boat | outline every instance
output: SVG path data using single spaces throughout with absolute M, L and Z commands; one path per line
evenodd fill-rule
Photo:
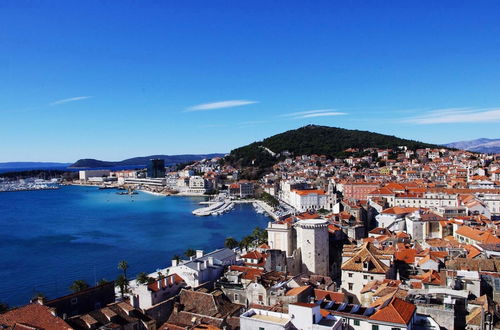
M 111 186 L 99 186 L 98 189 L 100 190 L 111 189 L 115 189 L 115 187 Z

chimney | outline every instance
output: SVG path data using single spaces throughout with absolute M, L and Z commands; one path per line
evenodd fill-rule
M 180 304 L 179 302 L 175 302 L 174 304 L 173 311 L 174 314 L 178 314 L 180 310 Z
M 196 268 L 199 272 L 201 269 L 201 262 L 196 262 Z
M 161 290 L 162 288 L 162 283 L 163 279 L 159 279 L 161 280 L 158 280 L 158 289 Z
M 200 258 L 204 256 L 204 251 L 202 250 L 196 250 L 196 258 Z
M 208 260 L 204 260 L 203 263 L 203 269 L 207 269 L 208 265 Z
M 208 257 L 208 264 L 209 266 L 213 266 L 214 264 L 214 258 L 212 257 Z
M 178 265 L 178 260 L 176 259 L 172 259 L 172 266 L 174 267 Z

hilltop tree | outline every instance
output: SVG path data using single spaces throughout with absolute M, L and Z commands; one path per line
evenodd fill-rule
M 83 280 L 75 280 L 70 287 L 70 290 L 74 292 L 74 293 L 79 292 L 85 289 L 89 288 L 89 284 Z
M 224 244 L 227 248 L 231 249 L 235 249 L 234 248 L 238 247 L 239 244 L 237 240 L 232 237 L 227 237 Z
M 124 260 L 123 260 L 118 263 L 118 269 L 122 270 L 123 272 L 124 277 L 127 278 L 128 278 L 127 275 L 127 270 L 129 267 L 128 263 Z

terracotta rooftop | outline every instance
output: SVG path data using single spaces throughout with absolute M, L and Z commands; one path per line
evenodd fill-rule
M 413 304 L 405 301 L 396 297 L 393 297 L 387 302 L 382 305 L 377 312 L 370 317 L 370 319 L 385 322 L 402 324 L 407 325 L 412 318 L 416 310 L 416 306 Z
M 4 329 L 13 329 L 19 325 L 23 325 L 45 330 L 57 330 L 72 329 L 72 327 L 62 319 L 52 314 L 51 308 L 37 303 L 32 303 L 6 312 L 0 315 L 0 324 L 8 327 Z

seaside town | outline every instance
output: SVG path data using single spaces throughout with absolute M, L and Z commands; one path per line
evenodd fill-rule
M 235 203 L 252 203 L 256 210 L 269 216 L 266 230 L 257 230 L 241 241 L 228 237 L 224 245 L 213 251 L 193 250 L 184 257 L 172 256 L 172 260 L 158 260 L 158 271 L 153 273 L 128 274 L 126 261 L 119 264 L 124 273 L 115 280 L 91 286 L 82 281 L 74 281 L 74 294 L 48 299 L 41 294 L 25 305 L 0 313 L 0 329 L 266 329 L 472 329 L 500 329 L 500 155 L 482 154 L 459 150 L 426 148 L 413 150 L 403 146 L 396 149 L 346 149 L 344 159 L 332 159 L 322 155 L 273 154 L 279 161 L 258 179 L 249 179 L 243 171 L 218 158 L 201 160 L 179 167 L 167 167 L 162 159 L 152 159 L 146 170 L 80 170 L 77 179 L 60 184 L 92 185 L 100 189 L 117 189 L 118 194 L 133 194 L 140 191 L 172 198 L 179 196 L 210 196 L 193 214 L 199 216 L 216 216 L 230 211 Z

